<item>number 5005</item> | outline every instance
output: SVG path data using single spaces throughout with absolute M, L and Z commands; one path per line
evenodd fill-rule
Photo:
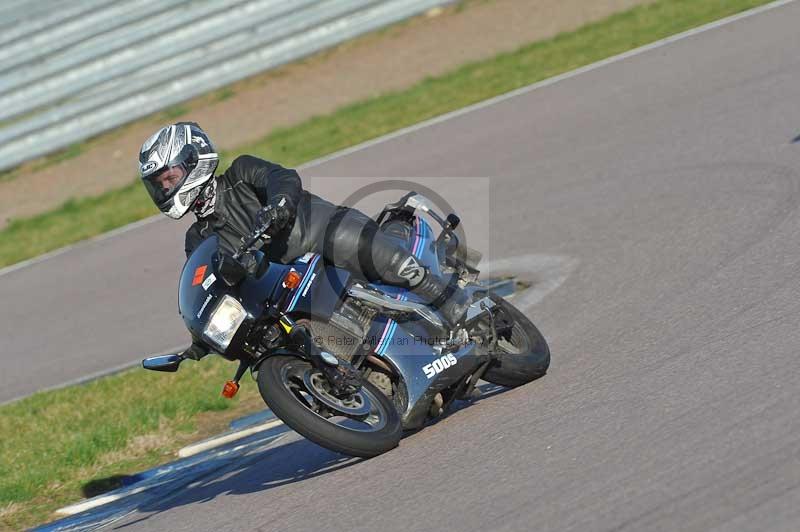
M 422 368 L 427 378 L 429 379 L 448 368 L 457 364 L 457 358 L 452 354 L 448 354 L 435 360 L 431 363 L 426 365 Z

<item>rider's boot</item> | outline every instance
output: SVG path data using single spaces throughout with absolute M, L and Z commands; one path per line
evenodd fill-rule
M 420 282 L 411 288 L 411 291 L 419 296 L 439 311 L 451 329 L 455 329 L 462 324 L 470 303 L 468 295 L 454 282 L 448 282 L 425 267 L 425 274 Z
M 384 281 L 396 285 L 405 287 L 420 297 L 426 303 L 437 309 L 447 323 L 452 332 L 458 329 L 462 323 L 470 303 L 468 295 L 458 286 L 456 278 L 452 276 L 449 280 L 443 278 L 424 266 L 404 248 L 398 245 L 388 245 L 380 246 L 373 244 L 372 252 L 377 258 L 374 263 L 390 265 L 385 270 Z

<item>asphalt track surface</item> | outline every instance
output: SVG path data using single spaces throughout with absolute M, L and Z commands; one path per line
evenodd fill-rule
M 534 383 L 490 397 L 404 439 L 399 449 L 369 461 L 345 460 L 302 439 L 237 464 L 112 525 L 123 530 L 631 530 L 797 530 L 800 517 L 800 396 L 797 392 L 800 302 L 800 145 L 791 142 L 800 132 L 800 31 L 800 3 L 793 2 L 420 129 L 307 169 L 315 191 L 347 190 L 350 176 L 491 176 L 491 217 L 472 223 L 492 238 L 492 257 L 539 253 L 576 257 L 580 264 L 563 284 L 528 311 L 550 342 L 554 360 L 549 375 Z M 3 308 L 2 390 L 11 395 L 68 379 L 182 342 L 174 313 L 174 277 L 180 266 L 180 228 L 158 221 L 5 275 L 0 282 L 0 299 L 25 298 Z M 485 200 L 468 187 L 440 191 L 457 204 L 483 209 Z

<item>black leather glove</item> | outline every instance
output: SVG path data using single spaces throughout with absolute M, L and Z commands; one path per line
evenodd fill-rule
M 292 214 L 288 206 L 288 200 L 283 196 L 277 197 L 256 213 L 256 221 L 257 227 L 261 227 L 268 223 L 271 224 L 266 234 L 273 235 L 287 226 L 291 220 Z

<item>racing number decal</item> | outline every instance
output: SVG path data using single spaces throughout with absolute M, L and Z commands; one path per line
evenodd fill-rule
M 423 365 L 423 370 L 427 378 L 429 379 L 448 368 L 457 364 L 457 359 L 452 353 L 434 360 L 431 364 Z

